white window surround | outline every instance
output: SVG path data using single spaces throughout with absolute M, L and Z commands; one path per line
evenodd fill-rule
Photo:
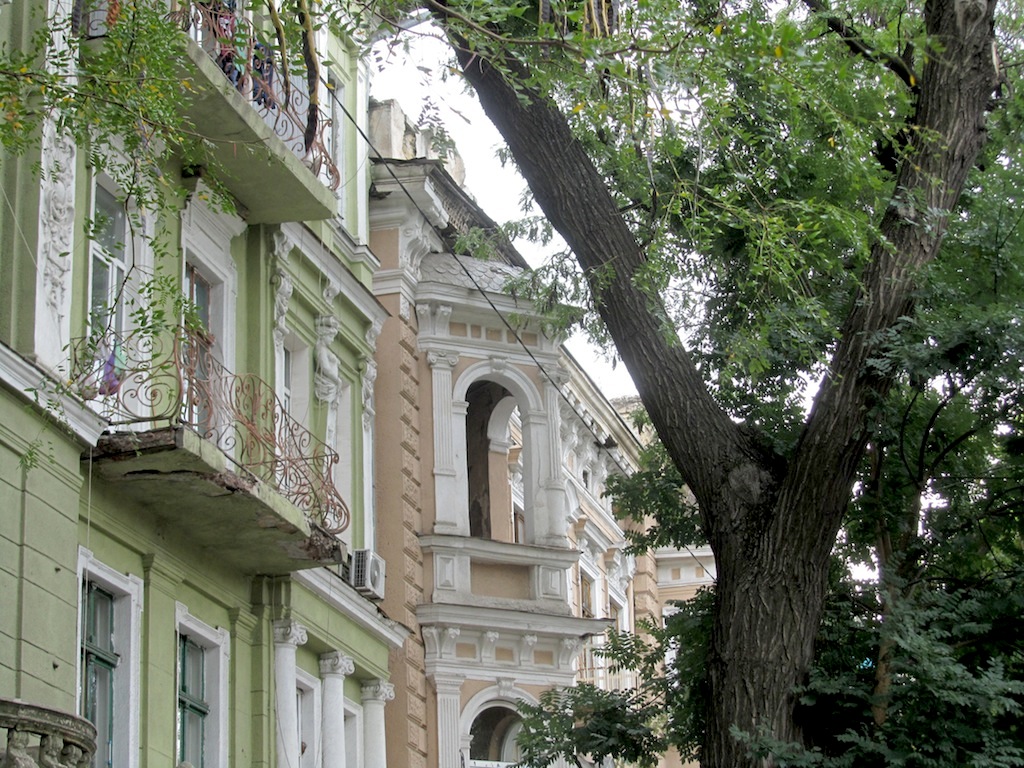
M 90 233 L 88 240 L 88 321 L 91 334 L 102 334 L 107 328 L 94 327 L 101 311 L 107 311 L 106 323 L 113 332 L 121 334 L 128 330 L 127 323 L 128 307 L 131 297 L 129 274 L 129 266 L 140 253 L 141 244 L 133 234 L 130 219 L 131 213 L 128 207 L 124 205 L 117 187 L 106 175 L 99 174 L 93 177 L 90 189 L 91 194 L 89 203 Z M 103 307 L 95 305 L 96 261 L 105 264 L 108 282 Z M 109 213 L 100 210 L 100 197 L 106 199 L 113 211 Z M 108 227 L 114 227 L 110 237 L 116 239 L 105 246 L 103 242 Z
M 363 709 L 361 705 L 346 698 L 344 704 L 345 758 L 347 768 L 363 765 L 363 732 L 364 726 Z
M 432 371 L 435 462 L 435 500 L 438 513 L 434 533 L 469 536 L 468 483 L 466 448 L 466 398 L 470 386 L 479 381 L 489 381 L 503 386 L 518 404 L 522 426 L 524 506 L 526 510 L 526 543 L 565 548 L 568 544 L 566 536 L 566 498 L 564 488 L 544 481 L 554 476 L 555 458 L 558 454 L 557 431 L 552 432 L 550 415 L 543 397 L 530 377 L 517 366 L 497 357 L 472 364 L 453 378 L 453 369 L 459 360 L 455 354 L 428 353 Z
M 621 632 L 628 631 L 631 624 L 629 614 L 629 606 L 627 600 L 621 600 L 609 590 L 609 613 L 613 614 L 617 613 L 617 623 L 613 628 Z
M 193 194 L 182 215 L 182 249 L 185 255 L 181 267 L 183 276 L 186 260 L 194 266 L 198 272 L 210 285 L 210 331 L 215 339 L 213 347 L 216 357 L 231 371 L 235 371 L 235 327 L 238 282 L 236 267 L 231 254 L 231 241 L 245 231 L 247 224 L 241 219 L 233 215 L 212 211 L 200 194 Z
M 176 601 L 176 629 L 178 636 L 186 635 L 207 651 L 205 655 L 205 676 L 206 702 L 209 706 L 204 743 L 204 762 L 208 768 L 228 768 L 228 749 L 230 633 L 227 629 L 211 627 L 190 614 L 186 605 Z M 174 690 L 180 688 L 177 681 Z M 180 669 L 180 664 L 176 664 L 176 669 Z
M 586 579 L 591 584 L 591 599 L 588 608 L 591 616 L 601 618 L 605 613 L 605 604 L 602 586 L 604 582 L 603 574 L 591 557 L 589 551 L 585 549 L 579 560 L 579 575 L 581 580 Z M 582 610 L 582 592 L 579 596 Z
M 288 410 L 290 416 L 301 425 L 308 427 L 310 420 L 311 390 L 311 350 L 296 333 L 290 330 L 285 333 L 280 353 L 276 355 L 275 390 L 282 405 L 286 405 L 286 393 L 290 404 Z M 286 352 L 291 364 L 286 368 L 285 361 Z
M 520 702 L 524 701 L 534 706 L 539 701 L 526 691 L 514 685 L 511 680 L 499 679 L 498 684 L 484 689 L 472 696 L 462 709 L 459 719 L 459 735 L 463 762 L 466 766 L 479 765 L 504 765 L 499 762 L 470 760 L 471 728 L 476 719 L 483 711 L 492 707 L 503 707 L 515 712 Z
M 296 700 L 298 719 L 299 755 L 299 768 L 319 768 L 322 764 L 321 732 L 322 720 L 322 708 L 321 679 L 308 673 L 300 668 L 296 668 L 295 674 L 296 684 Z
M 86 579 L 97 584 L 114 596 L 114 644 L 120 657 L 118 665 L 114 672 L 114 687 L 115 705 L 114 714 L 115 730 L 112 754 L 115 764 L 132 768 L 139 764 L 139 752 L 141 673 L 141 631 L 144 588 L 143 580 L 137 576 L 119 572 L 97 560 L 90 550 L 79 547 L 77 574 L 80 586 Z M 77 671 L 76 711 L 80 711 L 83 692 L 81 690 L 82 671 L 80 667 Z M 76 648 L 82 648 L 82 614 L 83 605 L 79 604 L 79 610 Z M 77 663 L 81 664 L 80 652 Z

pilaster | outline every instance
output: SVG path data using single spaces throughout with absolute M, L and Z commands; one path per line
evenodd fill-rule
M 434 674 L 432 678 L 437 700 L 437 708 L 438 766 L 460 766 L 460 738 L 461 690 L 465 677 L 461 675 L 442 675 Z

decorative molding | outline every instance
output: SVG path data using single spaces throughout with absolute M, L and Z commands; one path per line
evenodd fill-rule
M 459 355 L 454 353 L 447 353 L 432 351 L 427 352 L 427 361 L 432 369 L 451 370 L 458 363 Z
M 327 283 L 324 288 L 322 293 L 324 300 L 329 308 L 333 303 L 334 299 L 338 296 L 341 291 L 341 285 L 333 280 L 328 279 Z
M 449 337 L 449 325 L 453 309 L 451 305 L 434 302 L 424 302 L 416 305 L 415 309 L 419 324 L 419 333 L 420 337 L 445 338 Z
M 353 658 L 344 654 L 339 651 L 332 651 L 320 655 L 319 660 L 319 669 L 322 677 L 334 675 L 339 676 L 349 676 L 353 674 L 355 670 L 355 664 Z
M 367 344 L 371 350 L 376 351 L 376 342 L 382 330 L 385 318 L 379 317 L 373 319 L 366 331 L 364 337 Z
M 279 356 L 282 352 L 286 333 L 286 319 L 289 303 L 295 287 L 290 276 L 283 268 L 278 268 L 272 280 L 276 285 L 274 308 L 274 327 L 273 332 L 275 348 Z
M 567 666 L 576 658 L 582 646 L 582 641 L 578 638 L 564 638 L 561 643 L 559 654 L 558 662 L 560 666 Z
M 278 620 L 273 622 L 273 633 L 275 645 L 291 645 L 296 647 L 303 645 L 307 642 L 307 631 L 305 627 L 297 622 L 292 620 Z
M 290 258 L 290 253 L 294 246 L 294 242 L 290 236 L 283 229 L 279 229 L 273 233 L 272 240 L 272 247 L 273 255 L 277 262 L 279 269 L 282 264 L 287 264 Z
M 510 699 L 514 698 L 515 679 L 507 677 L 498 677 L 497 682 L 498 692 L 499 696 L 505 699 Z
M 71 307 L 68 298 L 73 245 L 75 209 L 75 178 L 76 146 L 68 133 L 57 133 L 53 120 L 47 118 L 43 124 L 43 133 L 41 154 L 43 167 L 40 173 L 40 228 L 39 255 L 42 265 L 43 285 L 46 304 L 56 318 L 58 327 L 62 325 Z
M 345 384 L 339 372 L 340 361 L 336 355 L 331 351 L 330 347 L 340 330 L 340 323 L 333 315 L 322 315 L 315 320 L 316 339 L 314 351 L 315 361 L 314 384 L 314 391 L 317 398 L 323 402 L 334 403 Z M 333 448 L 333 443 L 328 442 Z
M 361 390 L 363 410 L 362 416 L 364 430 L 369 432 L 372 428 L 375 414 L 374 388 L 378 370 L 375 362 L 371 358 L 366 358 L 363 364 Z
M 372 701 L 385 702 L 395 699 L 395 689 L 393 684 L 381 679 L 377 679 L 361 685 L 362 702 Z
M 411 221 L 400 229 L 399 264 L 418 280 L 422 260 L 433 251 L 436 240 L 436 235 L 432 226 L 420 217 L 410 217 Z

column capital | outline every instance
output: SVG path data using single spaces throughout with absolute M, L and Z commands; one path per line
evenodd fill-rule
M 395 692 L 394 685 L 381 679 L 377 679 L 363 684 L 361 688 L 363 702 L 372 701 L 378 701 L 383 703 L 395 699 Z
M 321 677 L 334 676 L 347 676 L 354 673 L 355 667 L 353 658 L 343 654 L 339 651 L 332 651 L 319 656 L 319 666 Z
M 437 694 L 449 694 L 456 695 L 461 692 L 461 688 L 465 680 L 465 676 L 454 674 L 434 674 L 430 676 Z
M 459 355 L 455 353 L 432 351 L 427 352 L 427 359 L 428 363 L 432 369 L 451 370 L 458 363 Z
M 296 647 L 307 643 L 307 631 L 305 627 L 297 622 L 292 620 L 275 620 L 273 624 L 274 643 L 278 645 L 291 645 Z

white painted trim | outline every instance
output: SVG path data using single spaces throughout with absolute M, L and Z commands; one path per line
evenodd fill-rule
M 91 551 L 79 546 L 77 577 L 80 595 L 82 584 L 86 578 L 100 585 L 114 596 L 114 646 L 121 660 L 114 672 L 115 702 L 126 702 L 115 710 L 114 723 L 127 721 L 127 732 L 119 735 L 116 728 L 113 751 L 114 764 L 134 768 L 139 765 L 141 690 L 141 635 L 144 586 L 143 580 L 134 574 L 123 574 L 97 560 Z M 80 712 L 82 695 L 81 687 L 82 605 L 79 598 L 76 646 L 79 650 L 77 657 L 76 711 Z
M 16 353 L 4 344 L 0 344 L 0 383 L 4 384 L 23 398 L 62 423 L 66 424 L 73 434 L 85 445 L 94 446 L 108 426 L 107 422 L 70 395 L 62 393 L 54 395 L 46 391 L 47 384 L 51 381 L 51 377 Z M 35 399 L 30 390 L 39 390 L 39 401 Z M 52 396 L 55 407 L 51 407 L 49 400 Z
M 304 752 L 300 749 L 299 768 L 320 768 L 322 764 L 322 683 L 319 677 L 313 675 L 296 666 L 295 675 L 296 690 L 302 692 L 302 703 L 296 702 L 299 707 L 299 740 L 307 745 Z
M 410 632 L 399 623 L 383 616 L 374 604 L 362 596 L 336 574 L 324 568 L 297 571 L 290 575 L 292 580 L 308 589 L 325 602 L 327 606 L 343 614 L 375 638 L 395 649 L 402 647 Z
M 364 765 L 364 715 L 362 705 L 346 697 L 344 701 L 346 760 L 346 768 L 357 768 Z M 347 722 L 350 718 L 353 722 L 350 726 Z
M 240 218 L 229 214 L 214 212 L 198 193 L 192 196 L 182 214 L 181 246 L 183 254 L 181 266 L 183 283 L 185 263 L 191 261 L 211 286 L 211 331 L 215 338 L 214 349 L 229 371 L 236 370 L 235 359 L 238 282 L 237 269 L 231 251 L 232 240 L 246 231 L 246 223 Z
M 383 322 L 389 317 L 389 313 L 366 286 L 360 282 L 306 225 L 298 222 L 286 222 L 281 225 L 281 231 L 288 236 L 296 249 L 321 273 L 326 276 L 328 282 L 340 288 L 338 295 L 343 296 L 366 319 L 371 322 Z
M 192 615 L 184 604 L 175 602 L 176 628 L 178 635 L 186 634 L 212 653 L 207 656 L 205 665 L 207 700 L 210 710 L 208 725 L 204 742 L 204 753 L 207 764 L 215 768 L 228 768 L 228 757 L 230 635 L 227 629 L 209 626 Z M 177 676 L 181 662 L 175 661 L 175 711 L 177 712 L 177 698 L 179 686 Z M 179 653 L 176 642 L 175 654 Z

